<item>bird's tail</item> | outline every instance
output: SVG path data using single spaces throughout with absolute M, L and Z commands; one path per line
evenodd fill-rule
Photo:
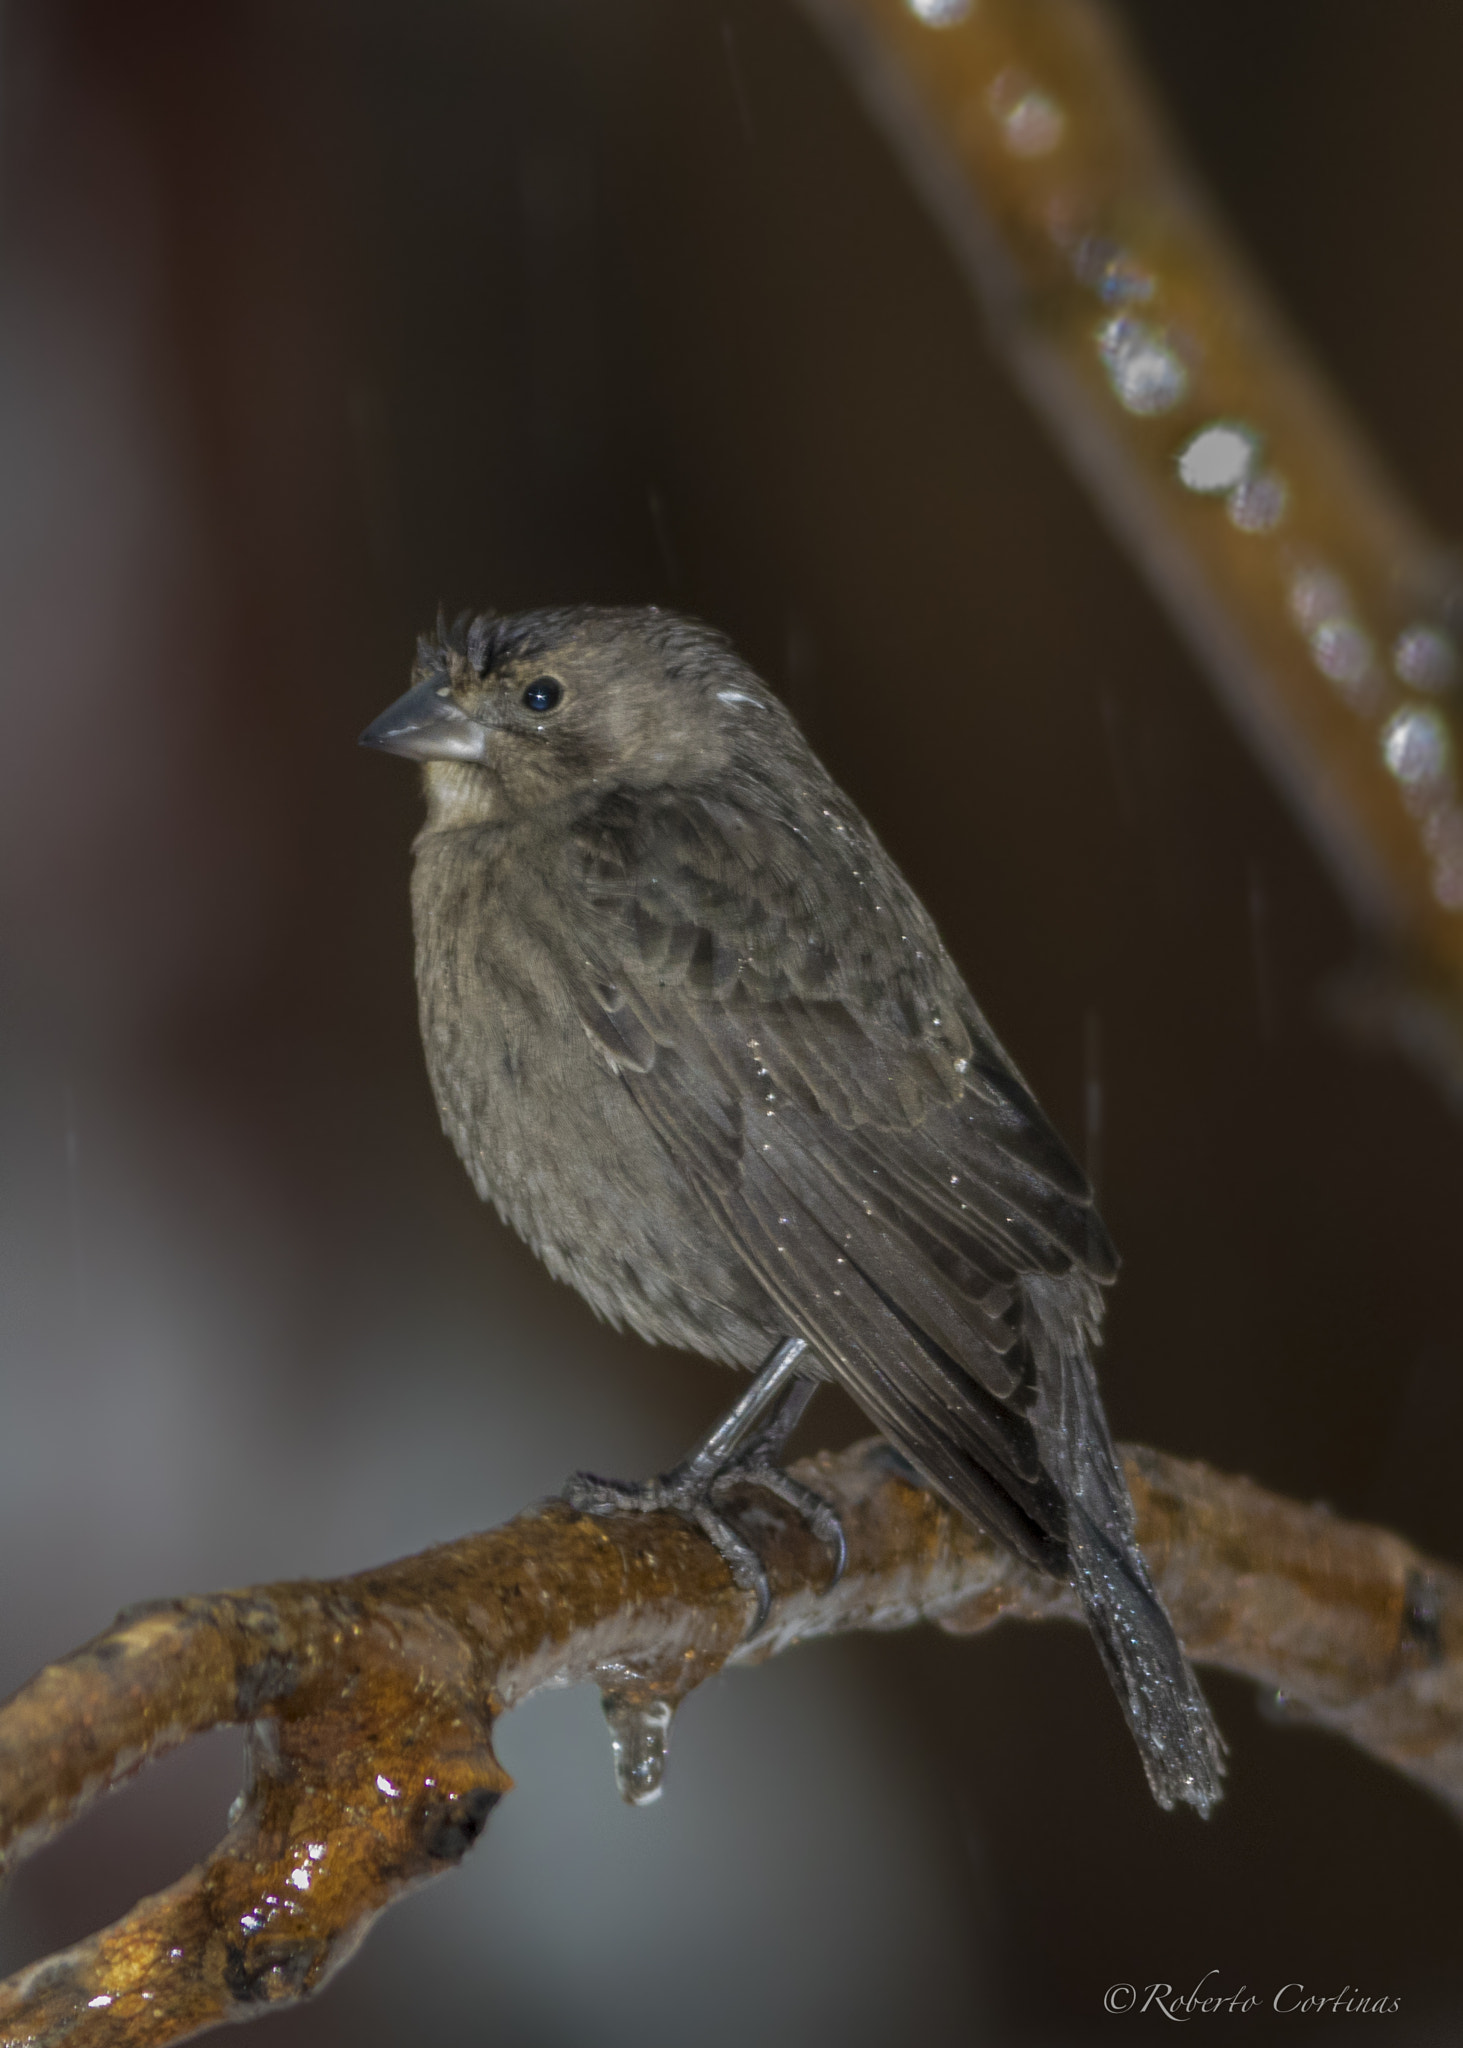
M 1043 1397 L 1034 1418 L 1044 1458 L 1058 1471 L 1068 1506 L 1067 1541 L 1072 1577 L 1104 1667 L 1134 1735 L 1153 1796 L 1165 1809 L 1183 1801 L 1206 1815 L 1222 1794 L 1225 1746 L 1137 1545 L 1132 1506 L 1098 1395 L 1088 1347 L 1095 1342 L 1100 1305 L 1095 1286 L 1076 1275 L 1027 1279 L 1023 1284 L 1032 1308 L 1033 1341 L 1047 1354 L 1038 1360 Z
M 1121 1546 L 1076 1507 L 1070 1518 L 1068 1540 L 1073 1575 L 1098 1652 L 1134 1735 L 1153 1796 L 1164 1809 L 1184 1801 L 1206 1816 L 1223 1791 L 1224 1745 L 1201 1690 L 1134 1543 Z

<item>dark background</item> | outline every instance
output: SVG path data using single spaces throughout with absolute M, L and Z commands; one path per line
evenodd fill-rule
M 1463 1133 L 1411 1071 L 1333 1036 L 1321 1000 L 1357 945 L 1341 904 L 1149 597 L 992 361 L 951 263 L 800 14 L 782 0 L 8 0 L 3 16 L 0 866 L 0 1689 L 146 1595 L 357 1567 L 507 1516 L 577 1467 L 644 1473 L 671 1462 L 729 1395 L 716 1368 L 612 1336 L 479 1207 L 436 1126 L 415 1035 L 406 885 L 415 778 L 353 740 L 404 683 L 414 630 L 447 606 L 595 599 L 671 602 L 710 616 L 775 680 L 933 908 L 984 1005 L 1064 1131 L 1090 1146 L 1084 1077 L 1100 1079 L 1102 1196 L 1125 1261 L 1103 1374 L 1116 1431 L 1393 1525 L 1447 1557 L 1463 1556 L 1463 1312 L 1458 1285 Z M 710 1686 L 683 1710 L 660 1806 L 620 1808 L 593 1695 L 549 1695 L 508 1718 L 500 1750 L 520 1784 L 465 1867 L 393 1913 L 316 2005 L 260 2024 L 278 2041 L 563 2044 L 1079 2043 L 1168 2024 L 1102 2015 L 1112 1981 L 1259 1990 L 1260 2011 L 1195 2026 L 1267 2040 L 1454 2041 L 1463 2013 L 1463 1843 L 1438 1806 L 1341 1743 L 1266 1718 L 1246 1686 L 1209 1681 L 1233 1754 L 1232 1793 L 1211 1825 L 1156 1812 L 1089 1645 L 1076 1630 L 1013 1629 L 962 1643 L 930 1631 L 822 1645 Z M 1463 9 L 1422 0 L 1135 0 L 1125 8 L 1195 154 L 1269 281 L 1436 526 L 1459 530 Z M 237 1738 L 218 1736 L 172 1760 L 28 1866 L 3 1903 L 4 1968 L 84 1933 L 181 1871 L 218 1833 L 237 1778 Z M 1282 1983 L 1400 1997 L 1398 2018 L 1271 2019 L 1267 2001 Z M 806 1440 L 861 1433 L 828 1396 Z

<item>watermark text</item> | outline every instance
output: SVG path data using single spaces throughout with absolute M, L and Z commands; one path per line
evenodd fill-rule
M 1225 2014 L 1239 2016 L 1262 2010 L 1282 2014 L 1397 2014 L 1402 2003 L 1398 1995 L 1368 1992 L 1346 1983 L 1337 1991 L 1320 1991 L 1299 1981 L 1288 1981 L 1274 1991 L 1255 1990 L 1243 1983 L 1233 1990 L 1224 1989 L 1216 1966 L 1188 1990 L 1160 1980 L 1141 1986 L 1122 1981 L 1109 1985 L 1103 1997 L 1104 2009 L 1111 2014 L 1144 2013 L 1181 2023 L 1199 2015 Z

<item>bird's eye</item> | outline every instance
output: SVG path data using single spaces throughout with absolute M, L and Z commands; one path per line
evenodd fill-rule
M 543 714 L 553 711 L 563 699 L 563 686 L 553 677 L 544 676 L 534 680 L 522 692 L 522 702 L 529 711 L 536 714 Z

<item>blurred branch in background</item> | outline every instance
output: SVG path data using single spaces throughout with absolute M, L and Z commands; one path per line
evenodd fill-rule
M 492 1751 L 495 1717 L 542 1687 L 590 1680 L 601 1686 L 621 1793 L 637 1804 L 657 1795 L 672 1712 L 693 1688 L 730 1661 L 758 1661 L 806 1637 L 934 1619 L 953 1633 L 977 1632 L 1003 1616 L 1082 1618 L 1069 1589 L 1035 1574 L 891 1470 L 877 1439 L 798 1468 L 843 1513 L 850 1550 L 844 1579 L 825 1592 L 826 1553 L 775 1507 L 761 1537 L 776 1600 L 766 1632 L 744 1644 L 749 1606 L 704 1538 L 674 1517 L 587 1519 L 552 1501 L 500 1528 L 346 1580 L 265 1587 L 138 1608 L 70 1658 L 43 1671 L 0 1711 L 0 1850 L 13 1859 L 37 1845 L 111 1785 L 187 1737 L 231 1721 L 249 1724 L 247 1781 L 215 1856 L 112 1928 L 0 1986 L 0 2025 L 5 2043 L 160 2044 L 310 1993 L 352 1953 L 373 1917 L 406 1889 L 461 1860 L 510 1782 Z M 1398 1538 L 1151 1450 L 1124 1451 L 1143 1547 L 1191 1654 L 1274 1688 L 1293 1709 L 1415 1778 L 1463 1814 L 1463 1573 L 1429 1562 Z
M 1352 1025 L 1389 1034 L 1463 1107 L 1463 807 L 1459 800 L 1459 628 L 1463 603 L 1457 565 L 1426 532 L 1224 236 L 1170 137 L 1112 15 L 1095 0 L 806 0 L 948 236 L 986 312 L 995 346 L 1182 631 L 1312 834 L 1380 957 L 1343 992 Z

